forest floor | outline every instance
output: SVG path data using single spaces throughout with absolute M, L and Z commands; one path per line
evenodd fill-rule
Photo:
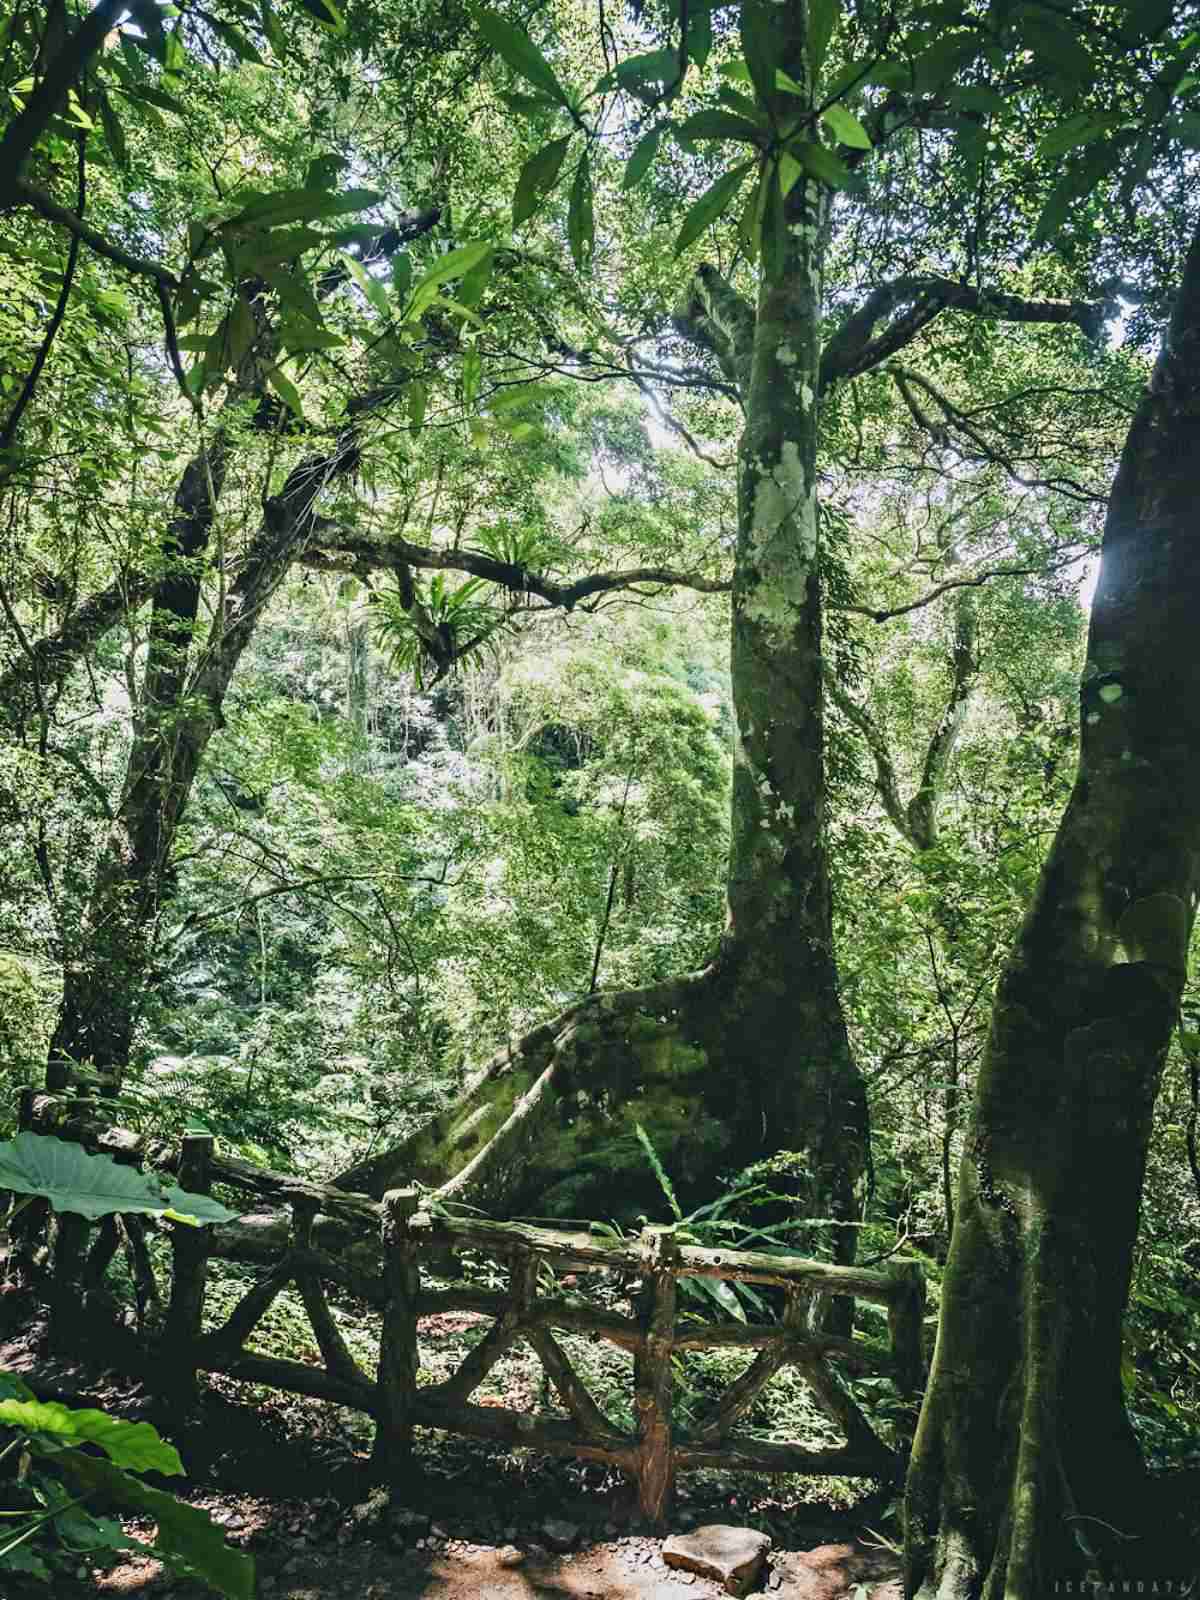
M 181 1450 L 189 1481 L 160 1480 L 223 1523 L 229 1540 L 255 1555 L 261 1600 L 624 1600 L 709 1600 L 725 1592 L 715 1581 L 666 1567 L 661 1539 L 636 1525 L 626 1483 L 606 1470 L 438 1434 L 418 1434 L 412 1486 L 398 1512 L 372 1494 L 361 1418 L 329 1406 L 213 1377 L 183 1431 L 172 1425 L 142 1386 L 112 1372 L 46 1358 L 42 1329 L 34 1325 L 0 1347 L 0 1366 L 20 1372 L 46 1397 L 93 1405 L 128 1418 L 152 1420 Z M 886 1505 L 879 1496 L 839 1507 L 820 1480 L 788 1480 L 786 1489 L 768 1479 L 703 1473 L 682 1478 L 672 1533 L 717 1523 L 767 1532 L 773 1547 L 754 1593 L 785 1600 L 900 1600 L 900 1562 L 887 1539 L 873 1532 Z M 128 1559 L 88 1582 L 62 1583 L 55 1600 L 211 1600 L 211 1592 L 165 1572 L 155 1560 Z

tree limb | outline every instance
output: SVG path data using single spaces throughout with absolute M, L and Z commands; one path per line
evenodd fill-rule
M 301 564 L 317 570 L 343 572 L 361 576 L 372 571 L 389 570 L 402 577 L 405 568 L 461 571 L 489 581 L 515 594 L 537 597 L 547 605 L 568 611 L 596 596 L 649 584 L 659 587 L 682 587 L 705 593 L 725 593 L 731 589 L 731 581 L 656 567 L 644 567 L 592 574 L 569 583 L 559 583 L 518 563 L 508 563 L 480 552 L 463 548 L 441 549 L 413 544 L 397 537 L 380 544 L 327 521 L 318 524 L 312 544 L 299 555 Z
M 1112 308 L 1112 301 L 1095 302 L 1029 299 L 997 290 L 985 290 L 937 276 L 906 276 L 876 287 L 859 309 L 850 314 L 828 341 L 822 356 L 820 387 L 822 393 L 832 385 L 868 371 L 912 341 L 920 330 L 944 311 L 953 310 L 1017 323 L 1076 325 L 1088 338 L 1096 341 Z M 876 326 L 903 305 L 910 308 L 875 337 Z
M 743 396 L 747 393 L 752 359 L 755 318 L 754 310 L 711 265 L 701 264 L 672 316 L 673 324 L 682 337 L 715 355 L 724 375 Z
M 88 245 L 92 250 L 135 274 L 148 277 L 163 287 L 172 290 L 178 288 L 178 281 L 172 273 L 158 262 L 135 255 L 114 244 L 98 231 L 82 221 L 77 214 L 62 206 L 24 179 L 14 178 L 8 184 L 12 198 L 26 204 L 46 220 L 64 228 Z

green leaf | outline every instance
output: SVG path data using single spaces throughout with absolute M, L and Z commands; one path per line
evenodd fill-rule
M 661 87 L 676 83 L 679 67 L 678 51 L 661 49 L 655 51 L 625 58 L 600 82 L 609 87 L 613 82 L 642 98 L 651 93 L 656 97 Z
M 303 410 L 301 397 L 297 387 L 276 367 L 267 373 L 266 382 L 290 410 L 297 416 L 303 418 Z
M 345 252 L 341 252 L 341 258 L 346 268 L 356 285 L 363 293 L 373 308 L 382 316 L 387 317 L 391 315 L 392 308 L 384 285 L 370 274 L 357 259 Z
M 1034 243 L 1046 242 L 1058 232 L 1079 201 L 1091 193 L 1102 180 L 1120 162 L 1127 140 L 1118 138 L 1094 145 L 1072 164 L 1048 197 L 1037 224 L 1034 235 Z
M 738 226 L 738 237 L 751 263 L 757 260 L 761 241 L 761 222 L 768 182 L 772 169 L 767 165 L 759 175 L 758 180 L 752 188 L 742 212 Z
M 514 193 L 512 215 L 514 228 L 519 226 L 534 213 L 542 197 L 553 189 L 558 179 L 572 135 L 566 135 L 545 145 L 523 164 Z
M 410 426 L 414 432 L 420 429 L 423 425 L 426 412 L 428 397 L 428 390 L 426 384 L 419 382 L 414 382 L 409 385 L 408 394 L 408 411 Z
M 752 99 L 722 84 L 718 92 L 718 98 L 730 109 L 762 129 L 767 125 L 761 109 Z
M 334 0 L 298 0 L 301 7 L 321 25 L 332 32 L 340 34 L 346 31 L 345 18 Z
M 1063 156 L 1073 149 L 1085 146 L 1108 134 L 1121 121 L 1118 115 L 1085 111 L 1076 114 L 1059 123 L 1046 134 L 1039 145 L 1039 155 L 1048 160 L 1053 160 Z
M 496 13 L 489 11 L 481 11 L 478 18 L 479 29 L 486 41 L 517 74 L 564 106 L 569 106 L 568 96 L 549 64 L 524 30 L 515 26 Z
M 840 20 L 841 0 L 809 0 L 809 50 L 814 80 L 821 71 L 831 40 Z
M 225 230 L 252 223 L 265 227 L 275 227 L 285 223 L 306 221 L 364 210 L 377 204 L 383 197 L 375 191 L 355 189 L 336 195 L 322 187 L 284 190 L 255 196 L 234 216 L 221 225 Z
M 656 156 L 663 129 L 661 124 L 652 128 L 640 138 L 627 164 L 622 182 L 623 189 L 628 189 L 636 185 L 647 172 Z
M 182 1502 L 169 1493 L 147 1486 L 109 1462 L 71 1450 L 56 1457 L 56 1467 L 79 1488 L 155 1522 L 157 1527 L 154 1551 L 188 1568 L 230 1600 L 254 1600 L 254 1565 L 251 1557 L 226 1545 L 223 1530 L 213 1523 L 207 1513 Z
M 209 17 L 209 24 L 225 41 L 239 59 L 259 65 L 265 65 L 262 56 L 254 45 L 239 29 L 228 23 L 214 17 Z
M 102 1448 L 116 1466 L 137 1471 L 154 1471 L 167 1475 L 182 1475 L 184 1470 L 176 1448 L 162 1439 L 155 1428 L 148 1422 L 131 1423 L 94 1409 L 73 1409 L 59 1403 L 33 1400 L 0 1399 L 0 1424 L 24 1432 L 34 1432 L 51 1436 L 71 1446 L 90 1443 Z
M 109 1155 L 93 1155 L 75 1143 L 25 1131 L 0 1146 L 0 1188 L 45 1197 L 56 1211 L 69 1211 L 93 1219 L 116 1212 L 164 1215 L 172 1204 L 171 1193 L 182 1198 L 208 1221 L 230 1221 L 238 1214 L 204 1196 L 183 1196 L 181 1191 L 165 1191 L 156 1179 L 131 1167 L 117 1165 Z
M 1043 67 L 1049 66 L 1074 85 L 1090 87 L 1095 80 L 1096 71 L 1093 59 L 1076 31 L 1047 16 L 1023 14 L 1020 25 L 1023 42 L 1033 51 L 1037 65 Z
M 512 110 L 521 115 L 530 117 L 543 115 L 548 111 L 558 112 L 559 102 L 547 95 L 539 94 L 527 94 L 514 91 L 499 91 L 498 98 Z
M 300 315 L 320 327 L 322 320 L 318 304 L 306 279 L 302 276 L 282 270 L 277 266 L 265 266 L 260 269 L 262 277 L 275 291 L 283 307 Z
M 265 274 L 267 269 L 293 262 L 305 251 L 327 243 L 326 236 L 311 229 L 300 228 L 274 232 L 256 232 L 242 245 L 233 252 L 236 269 L 239 273 Z M 210 248 L 219 243 L 219 236 L 212 234 Z M 206 248 L 201 254 L 209 253 Z
M 757 163 L 752 159 L 741 163 L 718 179 L 697 201 L 690 209 L 675 241 L 674 252 L 677 256 L 690 246 L 729 206 L 738 192 L 746 176 Z
M 260 0 L 260 17 L 264 33 L 274 53 L 281 61 L 286 59 L 287 51 L 286 35 L 270 0 Z
M 402 306 L 408 295 L 412 283 L 413 269 L 411 257 L 406 251 L 394 256 L 391 267 L 391 278 L 393 293 Z
M 762 0 L 743 0 L 740 15 L 740 32 L 746 64 L 759 101 L 765 107 L 770 106 L 776 87 L 776 72 L 778 68 L 781 48 L 781 32 L 777 12 Z
M 762 129 L 754 123 L 730 112 L 717 109 L 709 109 L 697 112 L 685 120 L 676 130 L 680 137 L 687 140 L 705 139 L 736 140 L 755 143 L 762 137 Z
M 473 407 L 477 398 L 482 374 L 482 360 L 479 350 L 470 347 L 464 354 L 462 364 L 463 403 L 465 408 L 469 409 Z
M 866 129 L 856 116 L 840 104 L 833 104 L 823 113 L 822 120 L 841 144 L 857 149 L 868 150 L 872 149 L 872 142 Z
M 571 250 L 577 269 L 582 270 L 594 251 L 594 223 L 592 186 L 588 154 L 585 150 L 577 166 L 571 192 L 568 216 L 568 237 Z
M 443 284 L 466 275 L 493 247 L 489 241 L 477 241 L 471 244 L 457 248 L 437 258 L 436 264 L 426 273 L 417 286 L 406 314 L 406 321 L 418 317 L 436 297 L 438 288 Z
M 116 163 L 121 168 L 127 171 L 129 164 L 128 149 L 123 129 L 108 95 L 104 94 L 99 97 L 99 111 L 106 141 Z
M 822 145 L 806 141 L 794 140 L 786 148 L 811 176 L 834 188 L 844 188 L 853 181 L 853 175 L 837 155 Z
M 779 163 L 779 175 L 781 190 L 785 197 L 792 189 L 805 170 L 786 148 L 780 152 Z

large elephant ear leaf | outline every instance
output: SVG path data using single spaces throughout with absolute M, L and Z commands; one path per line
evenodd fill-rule
M 177 1569 L 198 1576 L 229 1600 L 252 1600 L 255 1588 L 253 1558 L 227 1545 L 223 1530 L 212 1522 L 207 1513 L 126 1474 L 108 1461 L 71 1450 L 55 1459 L 61 1473 L 85 1495 L 98 1495 L 113 1504 L 157 1523 L 157 1533 L 152 1550 Z
M 0 1399 L 0 1424 L 23 1432 L 49 1436 L 61 1445 L 73 1447 L 86 1443 L 94 1444 L 103 1450 L 117 1467 L 138 1471 L 153 1471 L 168 1475 L 183 1475 L 183 1466 L 176 1448 L 163 1439 L 149 1422 L 131 1422 L 111 1416 L 97 1409 L 74 1409 L 57 1402 L 42 1402 L 32 1399 Z
M 56 1211 L 70 1211 L 92 1219 L 115 1213 L 134 1213 L 173 1217 L 180 1221 L 217 1222 L 230 1221 L 238 1214 L 205 1196 L 188 1194 L 176 1188 L 164 1188 L 154 1177 L 127 1166 L 118 1166 L 111 1156 L 91 1154 L 77 1144 L 25 1131 L 0 1146 L 0 1188 L 45 1198 Z

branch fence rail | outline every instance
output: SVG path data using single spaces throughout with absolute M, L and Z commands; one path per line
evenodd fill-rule
M 415 1188 L 392 1189 L 381 1200 L 273 1172 L 218 1151 L 210 1134 L 186 1133 L 177 1146 L 152 1146 L 132 1131 L 107 1125 L 98 1098 L 72 1089 L 68 1070 L 53 1062 L 44 1090 L 21 1090 L 19 1126 L 81 1143 L 121 1162 L 171 1174 L 187 1191 L 209 1194 L 214 1184 L 274 1205 L 274 1213 L 198 1229 L 171 1223 L 172 1271 L 157 1363 L 159 1387 L 184 1398 L 194 1398 L 199 1371 L 218 1372 L 356 1409 L 376 1420 L 373 1466 L 383 1480 L 401 1487 L 411 1476 L 414 1427 L 433 1428 L 613 1466 L 635 1482 L 642 1517 L 660 1526 L 671 1512 L 677 1473 L 695 1468 L 894 1478 L 904 1463 L 879 1436 L 832 1366 L 892 1378 L 903 1394 L 917 1394 L 923 1382 L 924 1275 L 918 1263 L 901 1262 L 879 1269 L 836 1266 L 791 1255 L 707 1248 L 681 1242 L 670 1229 L 649 1227 L 626 1241 L 511 1222 L 448 1217 Z M 98 1292 L 125 1233 L 138 1286 L 149 1296 L 155 1292 L 142 1219 L 105 1217 L 96 1225 L 71 1212 L 52 1218 L 44 1202 L 24 1208 L 13 1229 L 17 1259 L 47 1276 L 55 1341 L 69 1348 L 77 1329 L 80 1300 Z M 821 1449 L 762 1439 L 737 1426 L 770 1379 L 790 1364 L 846 1438 L 842 1446 Z M 633 1356 L 633 1431 L 609 1419 L 574 1368 L 556 1333 L 606 1341 Z M 679 1316 L 677 1300 L 681 1277 L 751 1284 L 782 1291 L 782 1311 L 774 1323 L 754 1324 Z M 567 1417 L 542 1416 L 471 1399 L 495 1363 L 521 1340 L 533 1349 Z M 674 1422 L 675 1356 L 715 1349 L 756 1351 L 750 1364 L 687 1430 Z M 420 1322 L 446 1311 L 491 1317 L 492 1325 L 448 1379 L 420 1382 Z M 297 1288 L 322 1360 L 319 1367 L 248 1348 L 250 1336 L 282 1290 Z M 613 1271 L 639 1283 L 629 1316 L 539 1289 L 542 1266 L 565 1272 Z M 888 1345 L 821 1332 L 815 1313 L 822 1301 L 844 1295 L 886 1306 L 890 1336 Z M 348 1347 L 329 1307 L 330 1285 L 378 1310 L 383 1318 L 377 1367 L 366 1372 Z M 422 1264 L 466 1251 L 481 1253 L 508 1269 L 505 1289 L 432 1288 L 423 1281 Z M 206 1326 L 205 1308 L 209 1263 L 215 1257 L 256 1264 L 260 1272 L 219 1327 Z

